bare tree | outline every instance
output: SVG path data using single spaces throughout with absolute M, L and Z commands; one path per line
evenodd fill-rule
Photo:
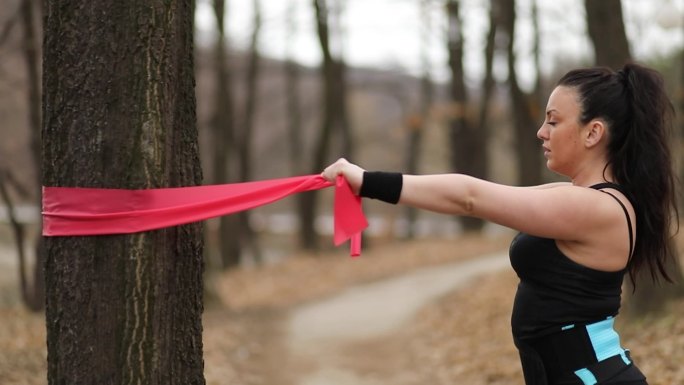
M 36 2 L 32 0 L 22 0 L 20 7 L 21 23 L 23 31 L 22 51 L 27 73 L 27 98 L 30 145 L 30 152 L 35 173 L 35 190 L 32 196 L 37 207 L 41 206 L 41 108 L 40 44 L 37 30 L 35 10 Z M 41 236 L 37 236 L 33 241 L 34 245 L 35 257 L 33 268 L 33 273 L 31 281 L 24 277 L 24 281 L 27 286 L 24 297 L 24 301 L 28 308 L 35 311 L 43 310 L 45 301 L 44 272 L 45 249 Z M 42 225 L 40 219 L 38 225 Z
M 32 310 L 38 310 L 43 308 L 35 306 L 35 289 L 30 283 L 27 276 L 27 257 L 25 251 L 25 245 L 26 233 L 24 224 L 20 222 L 16 216 L 14 203 L 10 189 L 11 188 L 20 196 L 25 198 L 30 195 L 27 190 L 18 183 L 10 170 L 5 170 L 0 167 L 0 197 L 5 204 L 8 217 L 17 250 L 18 260 L 18 273 L 21 297 L 24 303 Z M 43 288 L 42 281 L 40 287 Z
M 238 141 L 239 165 L 239 175 L 241 181 L 249 181 L 252 177 L 252 160 L 253 137 L 256 125 L 255 120 L 258 98 L 258 80 L 260 72 L 260 64 L 259 41 L 262 24 L 261 9 L 259 0 L 253 0 L 253 10 L 254 14 L 252 35 L 250 43 L 246 82 L 246 98 L 243 118 L 239 133 Z M 258 236 L 254 231 L 250 223 L 250 215 L 249 211 L 243 211 L 238 214 L 240 219 L 242 238 L 252 251 L 252 256 L 258 263 L 262 259 Z
M 488 138 L 488 131 L 474 124 L 469 114 L 469 97 L 465 82 L 465 76 L 463 64 L 464 42 L 463 23 L 460 12 L 461 3 L 457 0 L 451 0 L 447 2 L 448 28 L 447 45 L 449 56 L 449 65 L 451 72 L 450 90 L 451 110 L 449 125 L 450 140 L 452 152 L 451 157 L 451 168 L 455 171 L 480 178 L 487 178 L 488 158 L 487 146 Z M 479 232 L 483 227 L 485 222 L 480 219 L 469 217 L 458 218 L 466 232 Z M 492 86 L 491 67 L 491 62 L 487 62 L 488 68 L 483 99 L 483 106 L 488 104 Z M 490 26 L 490 31 L 496 31 L 496 22 Z M 493 45 L 487 47 L 493 49 Z
M 317 173 L 321 171 L 328 160 L 333 134 L 337 133 L 341 136 L 342 150 L 342 155 L 351 158 L 352 154 L 351 133 L 346 112 L 346 92 L 345 65 L 341 58 L 334 58 L 331 46 L 331 32 L 330 25 L 331 11 L 327 0 L 312 0 L 315 12 L 317 32 L 323 58 L 321 69 L 323 115 L 320 129 L 315 144 L 312 166 L 312 173 Z M 314 191 L 301 194 L 300 215 L 301 223 L 300 240 L 301 246 L 307 249 L 316 249 L 318 245 L 317 235 L 314 226 L 317 210 L 318 192 Z
M 211 119 L 213 154 L 213 182 L 217 184 L 231 182 L 235 174 L 231 172 L 230 164 L 235 164 L 237 160 L 236 154 L 238 150 L 235 137 L 234 99 L 232 93 L 232 74 L 228 65 L 229 59 L 228 43 L 225 28 L 225 0 L 214 0 L 213 5 L 214 14 L 216 19 L 218 33 L 214 50 L 214 63 L 215 85 L 214 105 Z M 239 265 L 241 249 L 239 239 L 240 228 L 239 217 L 234 215 L 219 218 L 218 240 L 222 266 L 225 270 Z
M 421 0 L 420 4 L 421 24 L 421 49 L 419 50 L 420 58 L 423 67 L 421 80 L 420 103 L 419 111 L 416 118 L 409 122 L 408 128 L 407 145 L 407 149 L 405 155 L 405 172 L 411 174 L 415 174 L 419 172 L 419 166 L 424 133 L 429 123 L 430 111 L 432 107 L 434 98 L 434 85 L 432 80 L 429 55 L 430 43 L 430 36 L 433 28 L 430 13 L 430 3 L 426 0 Z M 405 213 L 407 224 L 407 228 L 406 239 L 413 239 L 415 235 L 414 229 L 418 211 L 414 208 L 410 207 L 405 207 Z
M 287 25 L 286 40 L 285 44 L 286 48 L 286 59 L 284 64 L 285 78 L 286 114 L 288 118 L 288 138 L 290 153 L 290 165 L 293 175 L 299 175 L 305 172 L 303 153 L 304 146 L 303 144 L 300 81 L 301 76 L 300 72 L 300 68 L 293 56 L 292 46 L 292 42 L 295 38 L 297 32 L 296 27 L 297 26 L 295 13 L 296 13 L 297 0 L 290 0 L 288 7 L 286 25 Z
M 541 61 L 540 44 L 541 32 L 539 26 L 539 20 L 537 0 L 532 0 L 531 5 L 531 15 L 533 27 L 533 53 L 536 75 L 533 91 L 534 98 L 533 99 L 533 116 L 535 120 L 539 120 L 543 117 L 542 110 L 544 109 L 546 96 L 545 96 L 543 80 L 541 74 Z
M 539 150 L 539 144 L 536 135 L 537 124 L 534 114 L 535 108 L 535 99 L 520 88 L 516 69 L 515 36 L 516 13 L 515 8 L 515 0 L 499 0 L 501 5 L 502 25 L 507 44 L 508 70 L 508 82 L 513 118 L 513 122 L 516 141 L 517 159 L 519 175 L 519 183 L 523 185 L 536 185 L 542 183 L 542 156 Z
M 193 38 L 194 2 L 190 0 L 128 0 L 124 1 L 80 0 L 69 1 L 49 0 L 45 4 L 43 131 L 43 178 L 46 186 L 69 186 L 136 189 L 198 185 L 201 179 L 195 111 L 193 60 Z M 201 223 L 133 234 L 82 237 L 70 236 L 46 238 L 46 307 L 48 383 L 78 385 L 104 384 L 203 385 L 202 331 L 203 289 L 202 281 L 203 265 Z
M 498 1 L 491 1 L 489 13 L 489 29 L 486 37 L 485 52 L 485 71 L 482 82 L 481 91 L 482 95 L 479 108 L 476 130 L 484 137 L 486 141 L 490 134 L 489 119 L 489 108 L 495 84 L 495 80 L 493 74 L 493 66 L 495 51 L 497 50 L 496 39 L 497 31 L 501 22 L 501 7 Z
M 589 0 L 585 0 L 585 4 L 587 23 L 587 27 L 589 35 L 594 44 L 595 61 L 596 65 L 607 66 L 616 69 L 620 69 L 631 56 L 628 42 L 624 27 L 622 12 L 621 0 L 605 0 L 599 1 Z

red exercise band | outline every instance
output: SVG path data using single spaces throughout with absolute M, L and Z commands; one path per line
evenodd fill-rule
M 133 233 L 190 223 L 246 210 L 271 203 L 296 193 L 326 188 L 333 185 L 318 174 L 261 181 L 216 185 L 138 190 L 58 187 L 43 187 L 43 236 L 73 236 Z M 361 198 L 353 194 L 349 185 L 342 176 L 338 176 L 335 185 L 334 210 L 334 244 L 338 245 L 347 240 L 351 239 L 351 256 L 360 256 L 360 233 L 368 224 L 361 207 Z

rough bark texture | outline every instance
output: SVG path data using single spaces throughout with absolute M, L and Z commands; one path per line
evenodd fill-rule
M 47 186 L 72 186 L 134 189 L 201 184 L 195 115 L 192 33 L 194 4 L 193 0 L 128 0 L 124 1 L 84 0 L 48 0 L 45 5 L 43 132 L 43 183 Z M 204 384 L 202 350 L 202 275 L 203 269 L 201 224 L 183 226 L 129 235 L 82 237 L 55 237 L 46 239 L 46 310 L 49 384 Z

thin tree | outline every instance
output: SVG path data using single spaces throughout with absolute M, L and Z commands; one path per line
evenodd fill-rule
M 430 40 L 430 36 L 432 32 L 432 23 L 430 15 L 430 3 L 426 0 L 421 0 L 420 4 L 421 24 L 420 22 L 421 41 L 422 43 L 419 52 L 422 69 L 420 97 L 420 104 L 418 116 L 410 121 L 408 125 L 407 148 L 405 155 L 405 172 L 411 174 L 417 174 L 419 171 L 420 159 L 424 133 L 428 126 L 430 111 L 433 105 L 434 93 L 434 86 L 430 69 L 431 63 L 429 58 Z M 406 239 L 413 239 L 415 236 L 415 224 L 417 217 L 417 209 L 410 207 L 406 207 L 405 212 L 407 227 Z
M 322 118 L 321 127 L 314 145 L 311 173 L 318 173 L 322 170 L 328 160 L 333 135 L 336 131 L 341 135 L 342 155 L 351 158 L 352 145 L 350 131 L 346 114 L 346 95 L 345 66 L 342 60 L 334 58 L 331 46 L 331 32 L 330 25 L 331 11 L 327 0 L 312 0 L 316 18 L 316 26 L 323 59 L 320 72 L 322 88 Z M 315 190 L 301 195 L 300 214 L 300 243 L 303 248 L 310 249 L 318 248 L 317 234 L 314 226 L 317 212 L 318 194 Z
M 18 183 L 9 169 L 0 168 L 0 197 L 5 205 L 10 226 L 17 250 L 18 260 L 18 274 L 21 297 L 25 305 L 30 309 L 36 311 L 43 308 L 34 307 L 35 296 L 32 284 L 28 279 L 27 268 L 27 257 L 25 251 L 26 226 L 16 217 L 14 202 L 10 188 L 20 196 L 25 198 L 30 195 L 27 190 Z
M 607 66 L 614 69 L 620 69 L 631 56 L 627 37 L 624 28 L 621 0 L 605 0 L 599 1 L 589 0 L 585 0 L 585 4 L 588 34 L 593 43 L 595 56 L 595 64 L 601 66 Z
M 25 199 L 33 199 L 36 207 L 41 207 L 41 115 L 40 64 L 39 25 L 36 21 L 36 2 L 32 0 L 21 0 L 15 14 L 7 20 L 0 32 L 0 46 L 5 42 L 16 25 L 20 25 L 22 30 L 21 51 L 25 66 L 27 82 L 26 93 L 26 102 L 28 110 L 29 153 L 32 161 L 29 167 L 33 167 L 34 180 L 32 193 L 18 183 L 10 169 L 1 170 L 0 183 L 3 190 L 2 199 L 8 207 L 11 225 L 13 229 L 18 250 L 19 266 L 19 277 L 22 300 L 28 309 L 34 311 L 41 311 L 44 307 L 44 248 L 41 236 L 37 236 L 34 242 L 34 253 L 35 257 L 31 277 L 29 278 L 27 257 L 23 246 L 25 237 L 24 226 L 13 217 L 12 209 L 13 205 L 8 188 L 10 184 Z M 38 227 L 43 227 L 39 218 Z
M 489 28 L 486 36 L 485 51 L 484 50 L 485 62 L 484 75 L 482 80 L 481 91 L 482 94 L 479 107 L 476 130 L 481 133 L 484 138 L 488 138 L 490 133 L 489 120 L 489 109 L 495 84 L 495 80 L 493 74 L 493 66 L 495 51 L 497 50 L 496 39 L 497 32 L 501 23 L 501 7 L 498 1 L 491 1 L 489 13 Z
M 296 15 L 297 5 L 297 0 L 290 0 L 287 11 L 286 18 L 286 37 L 285 42 L 286 56 L 284 64 L 285 80 L 285 92 L 289 150 L 290 168 L 293 175 L 299 175 L 305 172 L 303 152 L 304 146 L 303 142 L 302 123 L 300 86 L 301 70 L 294 57 L 292 42 L 296 39 L 297 31 Z
M 680 170 L 679 174 L 680 180 L 684 181 L 684 151 L 682 151 L 682 141 L 684 141 L 684 50 L 681 49 L 679 61 L 679 80 L 677 90 L 677 101 L 679 110 L 677 114 L 677 122 L 678 128 L 674 131 L 678 133 L 680 146 L 675 154 L 679 153 L 680 163 Z M 680 191 L 680 202 L 679 207 L 684 213 L 684 194 Z M 684 28 L 684 13 L 682 16 L 682 28 Z
M 449 87 L 451 105 L 449 119 L 449 137 L 451 152 L 451 168 L 455 171 L 480 178 L 487 178 L 488 160 L 487 144 L 488 140 L 488 131 L 476 126 L 469 115 L 469 97 L 465 82 L 465 75 L 463 63 L 464 47 L 464 40 L 463 21 L 461 15 L 461 2 L 457 0 L 449 0 L 446 7 L 448 24 L 447 31 L 447 46 L 449 57 L 449 65 L 451 76 Z M 480 218 L 462 217 L 458 219 L 466 232 L 480 232 L 485 224 Z M 491 61 L 489 61 L 487 75 L 485 79 L 485 91 L 482 103 L 487 106 L 491 91 L 492 84 L 491 69 Z M 496 22 L 490 26 L 490 31 L 496 31 Z M 493 49 L 493 45 L 487 47 Z
M 340 142 L 339 150 L 341 154 L 349 159 L 354 159 L 354 144 L 351 125 L 349 121 L 348 105 L 347 100 L 348 91 L 347 72 L 348 68 L 345 60 L 344 49 L 344 35 L 345 29 L 343 23 L 343 19 L 345 0 L 332 0 L 333 4 L 330 17 L 334 22 L 331 29 L 332 42 L 336 42 L 337 51 L 334 55 L 335 70 L 335 86 L 337 91 L 334 93 L 335 99 L 332 103 L 336 106 L 335 110 L 335 132 L 339 134 Z
M 40 66 L 40 45 L 37 30 L 35 10 L 36 2 L 32 0 L 22 0 L 20 7 L 21 23 L 23 31 L 22 51 L 27 73 L 27 98 L 30 145 L 30 152 L 35 174 L 35 189 L 32 196 L 38 208 L 41 204 L 41 117 L 41 94 L 40 85 L 41 81 Z M 23 278 L 26 286 L 24 293 L 24 302 L 28 308 L 34 311 L 43 310 L 45 301 L 44 272 L 45 249 L 41 236 L 37 236 L 34 242 L 34 252 L 35 256 L 32 279 Z M 38 225 L 42 223 L 39 218 Z
M 217 184 L 231 182 L 235 174 L 231 172 L 230 164 L 235 164 L 237 159 L 236 153 L 238 148 L 235 137 L 234 110 L 234 102 L 232 92 L 232 73 L 228 65 L 229 61 L 228 41 L 225 28 L 225 0 L 214 0 L 213 8 L 217 26 L 217 37 L 214 49 L 214 67 L 215 85 L 214 104 L 211 121 L 213 156 L 212 182 Z M 219 220 L 218 237 L 219 253 L 221 257 L 222 268 L 228 269 L 239 265 L 241 250 L 239 239 L 239 216 L 222 216 Z
M 138 189 L 198 185 L 201 179 L 195 111 L 193 60 L 193 30 L 194 2 L 190 0 L 137 0 L 115 1 L 93 0 L 48 0 L 45 4 L 45 27 L 43 80 L 43 181 L 46 186 L 67 186 Z M 77 237 L 50 237 L 46 239 L 46 308 L 48 383 L 78 385 L 104 384 L 203 385 L 202 330 L 202 300 L 203 244 L 200 223 L 128 235 Z
M 536 72 L 535 82 L 532 94 L 533 94 L 533 118 L 537 121 L 543 118 L 542 114 L 542 110 L 545 110 L 545 96 L 543 80 L 541 74 L 541 47 L 540 49 L 541 32 L 539 24 L 539 18 L 537 0 L 532 0 L 531 5 L 531 16 L 533 28 L 533 55 Z
M 536 106 L 534 97 L 522 90 L 519 84 L 516 67 L 515 34 L 516 19 L 515 0 L 500 0 L 502 21 L 502 31 L 506 35 L 508 66 L 508 82 L 516 144 L 519 183 L 526 186 L 539 184 L 543 181 L 541 174 L 543 165 L 541 152 L 539 150 L 539 143 L 536 137 L 537 123 L 533 114 Z
M 258 81 L 261 63 L 259 49 L 259 41 L 262 24 L 261 9 L 259 0 L 253 0 L 253 11 L 254 15 L 253 24 L 253 29 L 250 43 L 246 82 L 246 98 L 243 118 L 241 126 L 238 131 L 239 175 L 241 181 L 249 181 L 252 177 L 252 157 L 253 137 L 255 129 L 255 120 L 258 98 Z M 249 211 L 244 211 L 239 214 L 241 231 L 243 234 L 243 241 L 248 244 L 252 252 L 253 259 L 258 262 L 262 260 L 258 236 L 254 231 L 250 224 L 250 215 Z

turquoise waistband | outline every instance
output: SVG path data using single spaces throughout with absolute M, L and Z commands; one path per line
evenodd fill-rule
M 625 365 L 632 364 L 629 358 L 626 350 L 621 347 L 620 342 L 620 338 L 614 327 L 614 318 L 609 316 L 606 320 L 583 326 L 585 327 L 597 359 L 599 363 L 613 357 L 620 356 Z M 594 385 L 598 383 L 595 373 L 589 368 L 583 368 L 574 372 L 576 376 L 580 378 L 585 385 Z M 574 327 L 574 325 L 570 325 L 566 328 Z

